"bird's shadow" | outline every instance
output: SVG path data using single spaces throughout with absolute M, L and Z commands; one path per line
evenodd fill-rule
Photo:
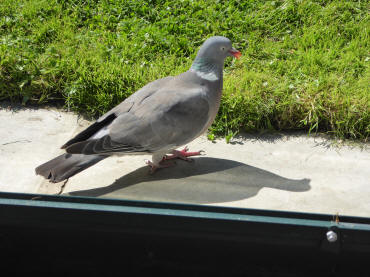
M 285 178 L 265 170 L 235 161 L 223 159 L 204 157 L 199 157 L 192 163 L 177 161 L 177 167 L 159 170 L 153 175 L 148 174 L 148 167 L 142 167 L 118 179 L 109 186 L 85 190 L 70 192 L 69 195 L 132 199 L 173 202 L 198 203 L 213 203 L 226 202 L 240 200 L 255 196 L 262 188 L 271 188 L 295 192 L 304 192 L 310 189 L 310 179 L 303 179 L 297 180 Z

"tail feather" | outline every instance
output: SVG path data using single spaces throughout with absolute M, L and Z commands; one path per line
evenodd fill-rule
M 54 183 L 63 181 L 76 174 L 95 164 L 100 161 L 106 158 L 108 156 L 91 155 L 75 154 L 71 154 L 65 153 L 39 166 L 35 170 L 36 174 L 40 175 Z

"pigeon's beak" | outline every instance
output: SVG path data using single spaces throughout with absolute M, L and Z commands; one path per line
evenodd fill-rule
M 229 54 L 233 56 L 237 59 L 238 59 L 242 56 L 241 52 L 235 49 L 236 48 L 232 48 L 229 50 Z

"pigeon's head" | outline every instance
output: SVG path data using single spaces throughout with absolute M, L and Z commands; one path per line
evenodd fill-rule
M 232 47 L 232 43 L 231 42 L 228 38 L 220 36 L 213 36 L 205 41 L 198 52 L 197 57 L 198 58 L 204 59 L 208 61 L 222 62 L 223 64 L 224 59 L 230 56 L 234 57 L 238 59 L 241 57 L 241 53 L 239 51 Z

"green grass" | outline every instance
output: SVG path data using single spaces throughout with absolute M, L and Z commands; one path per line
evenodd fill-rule
M 176 1 L 113 0 L 109 1 L 55 0 L 0 0 L 0 100 L 20 101 L 24 103 L 49 103 L 62 100 L 72 110 L 98 117 L 148 82 L 161 77 L 181 73 L 189 68 L 198 48 L 206 38 L 212 35 L 228 36 L 243 53 L 243 58 L 235 62 L 228 61 L 225 68 L 224 91 L 220 111 L 210 131 L 210 135 L 221 134 L 229 138 L 240 130 L 252 131 L 300 129 L 327 132 L 339 138 L 351 138 L 367 141 L 370 133 L 370 87 L 369 4 L 365 1 L 235 1 Z

